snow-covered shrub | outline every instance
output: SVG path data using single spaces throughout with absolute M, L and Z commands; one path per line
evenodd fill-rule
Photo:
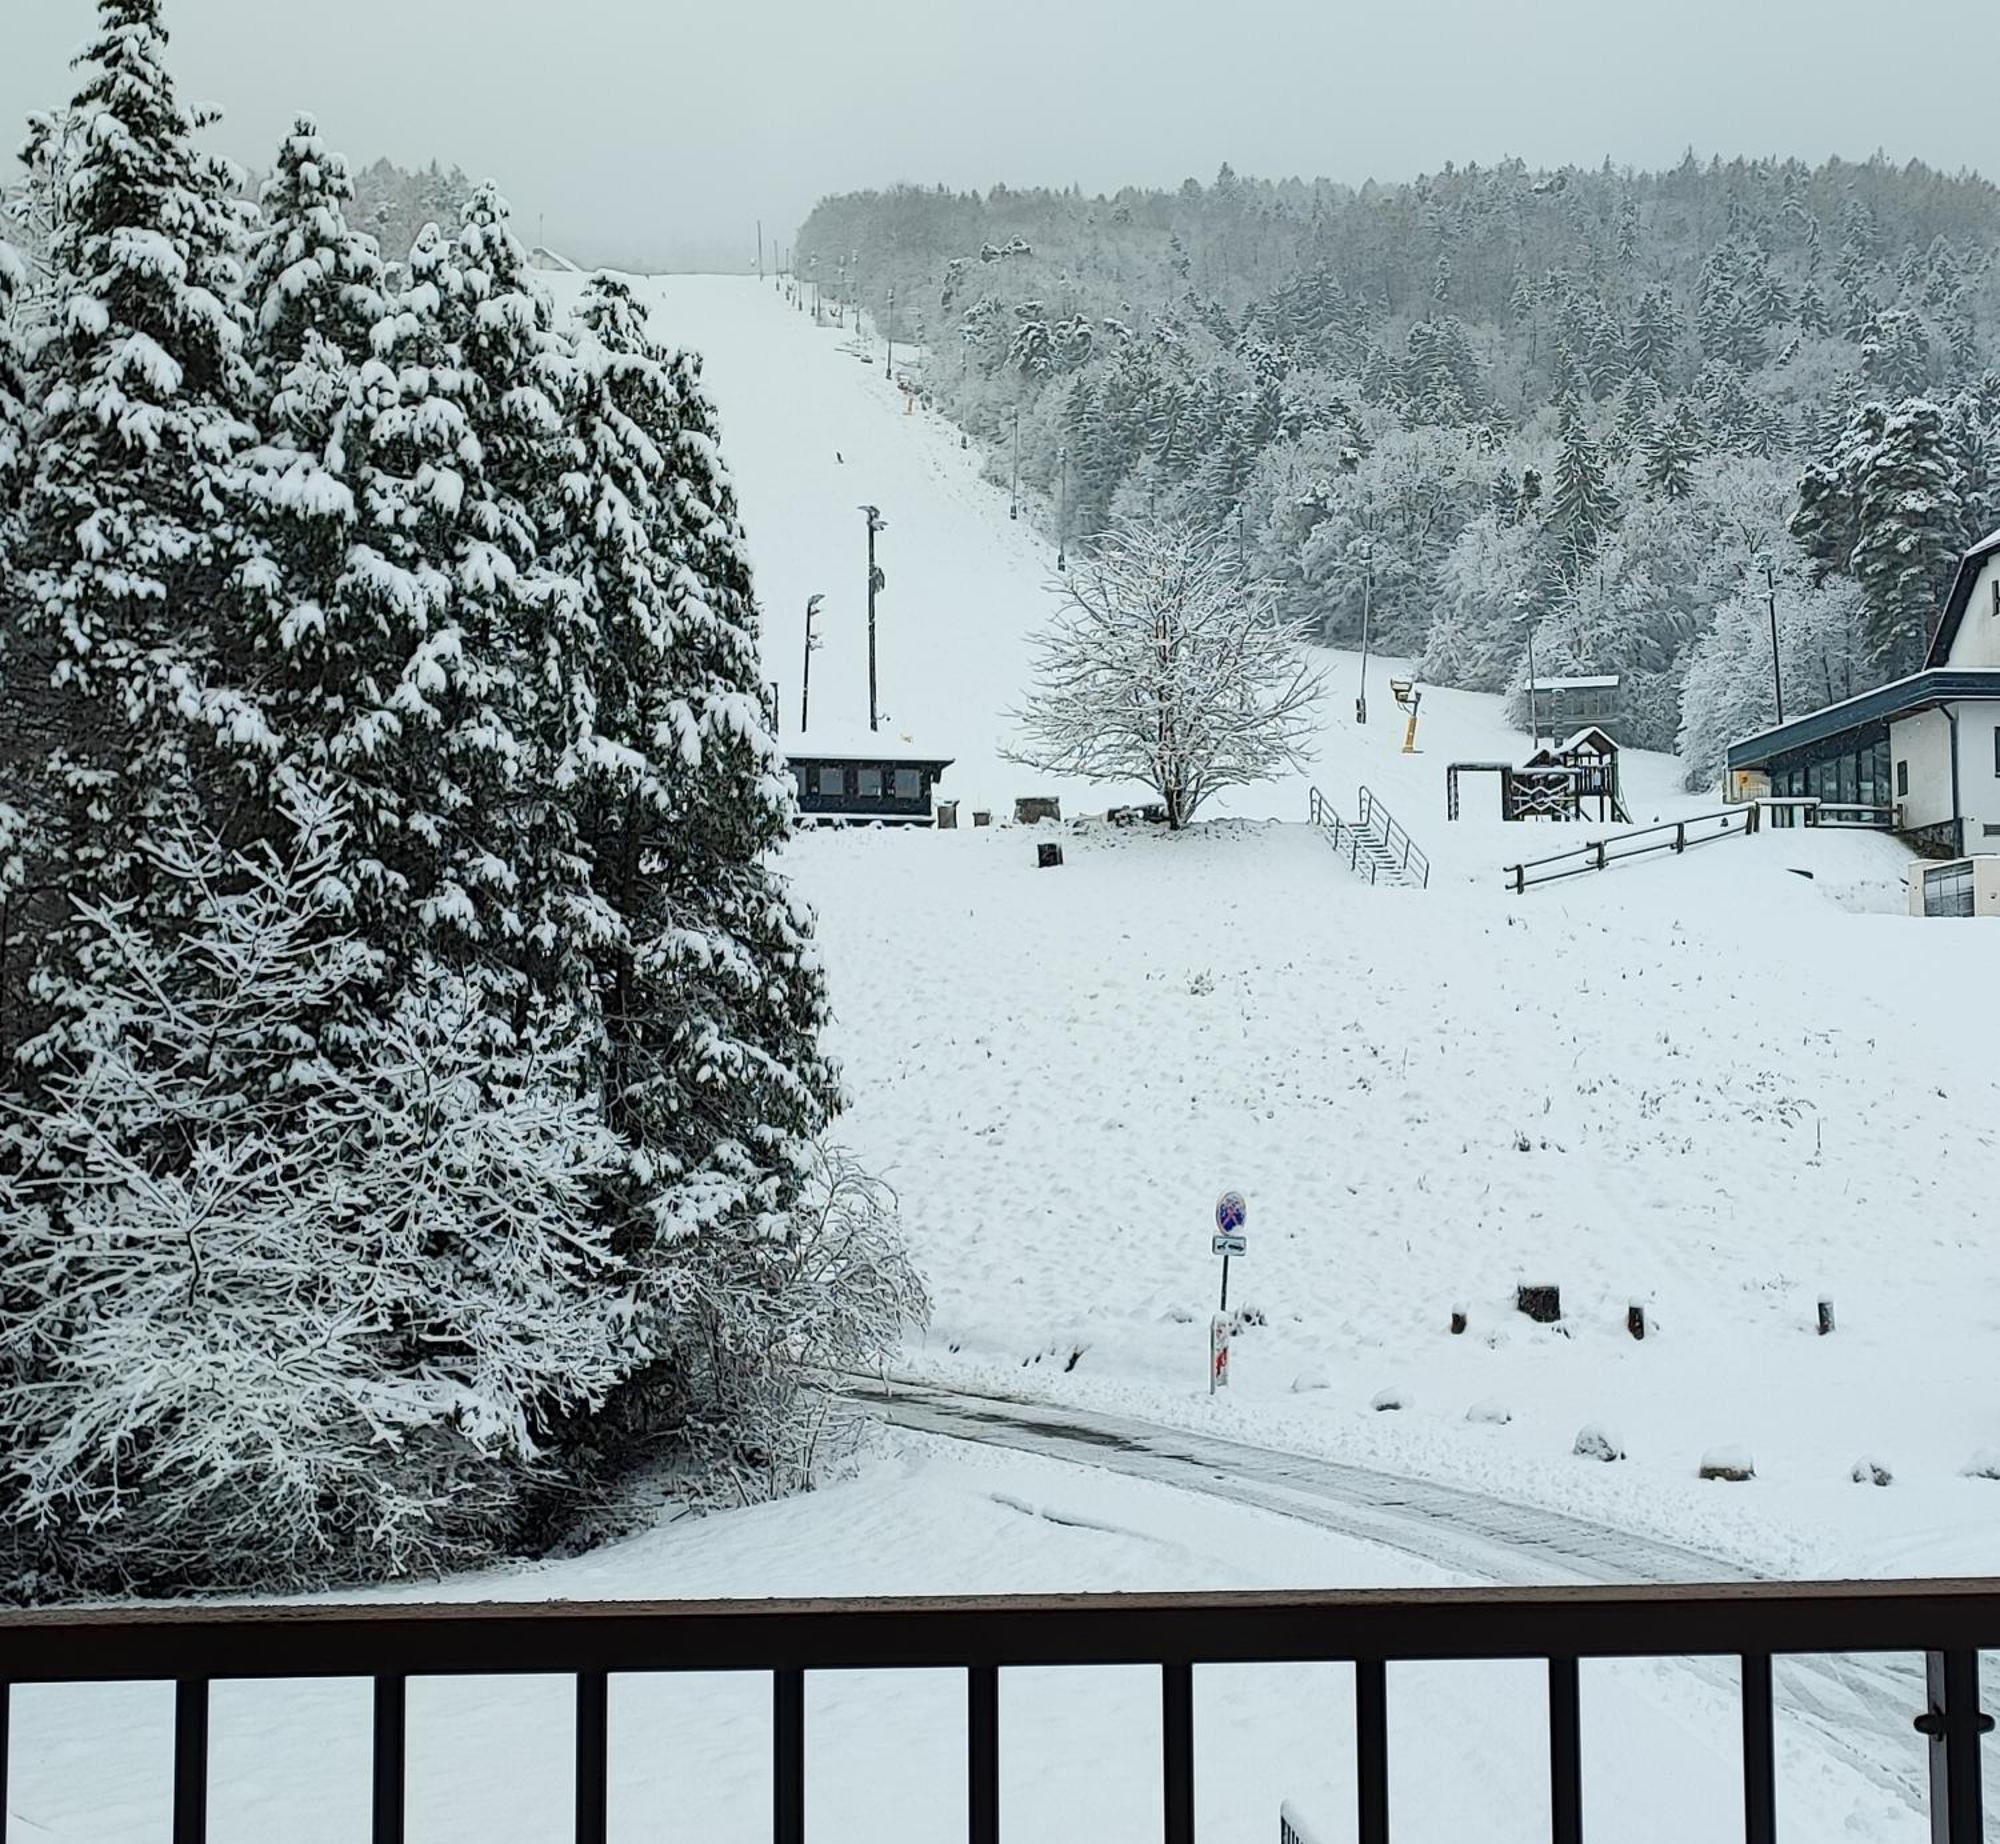
M 910 1331 L 927 1323 L 931 1304 L 902 1239 L 895 1195 L 842 1148 L 821 1144 L 811 1150 L 795 1206 L 687 1242 L 684 1264 L 649 1310 L 667 1321 L 648 1330 L 648 1343 L 673 1355 L 636 1378 L 588 1437 L 616 1474 L 635 1452 L 657 1447 L 671 1459 L 685 1497 L 714 1504 L 753 1501 L 808 1487 L 846 1455 L 858 1424 L 837 1393 L 845 1378 L 879 1366 Z
M 1993 1480 L 2000 1480 L 2000 1450 L 1989 1448 L 1981 1448 L 1972 1455 L 1962 1470 L 1965 1477 Z
M 1850 1477 L 1853 1483 L 1887 1487 L 1893 1483 L 1893 1473 L 1887 1465 L 1869 1456 L 1862 1456 L 1851 1470 Z
M 1469 1423 L 1481 1425 L 1506 1425 L 1512 1421 L 1512 1411 L 1504 1404 L 1492 1398 L 1473 1403 L 1468 1410 L 1465 1418 Z
M 549 1417 L 602 1400 L 629 1361 L 632 1297 L 590 1204 L 619 1161 L 564 1031 L 536 1023 L 512 1046 L 489 1042 L 482 998 L 445 970 L 419 970 L 361 1055 L 329 1055 L 314 1028 L 370 967 L 337 910 L 338 831 L 323 812 L 304 816 L 293 848 L 230 853 L 183 830 L 154 856 L 152 877 L 180 885 L 188 924 L 178 941 L 137 926 L 125 907 L 86 909 L 81 930 L 87 974 L 27 1093 L 11 1098 L 0 1131 L 0 1517 L 16 1588 L 150 1589 L 404 1573 L 481 1557 L 506 1539 L 535 1475 Z
M 1379 1391 L 1371 1400 L 1370 1408 L 1378 1412 L 1400 1411 L 1410 1406 L 1411 1399 L 1407 1391 L 1395 1386 L 1390 1386 Z

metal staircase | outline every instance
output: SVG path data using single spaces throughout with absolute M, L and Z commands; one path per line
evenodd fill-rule
M 1309 818 L 1358 877 L 1372 885 L 1381 883 L 1426 889 L 1430 870 L 1428 859 L 1403 828 L 1365 785 L 1358 792 L 1358 817 L 1350 822 L 1316 789 L 1309 790 Z

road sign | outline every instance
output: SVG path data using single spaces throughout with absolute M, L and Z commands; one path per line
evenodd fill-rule
M 1247 1203 L 1242 1193 L 1232 1190 L 1224 1193 L 1218 1201 L 1216 1208 L 1216 1223 L 1218 1231 L 1224 1235 L 1242 1235 L 1247 1218 Z
M 1247 1252 L 1246 1238 L 1239 1234 L 1217 1234 L 1212 1239 L 1212 1252 L 1218 1255 L 1243 1257 Z

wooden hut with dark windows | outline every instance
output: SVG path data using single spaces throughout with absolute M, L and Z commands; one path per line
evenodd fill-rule
M 952 762 L 887 731 L 857 733 L 815 729 L 786 743 L 785 760 L 795 782 L 801 814 L 822 823 L 934 825 L 933 791 Z

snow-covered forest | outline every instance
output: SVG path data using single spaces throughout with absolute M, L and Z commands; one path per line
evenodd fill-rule
M 305 118 L 286 137 L 255 207 L 174 85 L 159 0 L 106 0 L 70 107 L 35 123 L 0 280 L 0 1228 L 0 1588 L 13 1596 L 386 1576 L 544 1546 L 592 1519 L 635 1463 L 667 1463 L 688 1495 L 751 1496 L 800 1482 L 823 1445 L 811 1373 L 868 1356 L 923 1307 L 885 1194 L 822 1137 L 841 1100 L 811 922 L 772 866 L 795 812 L 759 697 L 756 606 L 736 505 L 696 357 L 661 347 L 627 284 L 598 277 L 571 323 L 538 288 L 497 190 L 478 186 L 389 260 L 358 222 L 349 172 Z
M 1772 717 L 1769 623 L 1774 596 L 1790 715 L 1914 668 L 1958 552 L 2000 521 L 2000 191 L 1979 178 L 1887 163 L 1695 160 L 1667 172 L 1464 166 L 1399 186 L 1218 178 L 1167 192 L 893 190 L 825 199 L 798 234 L 796 273 L 924 352 L 913 372 L 949 414 L 986 442 L 1003 479 L 1017 461 L 1037 516 L 1075 541 L 1130 513 L 1185 517 L 1218 532 L 1322 640 L 1354 645 L 1368 609 L 1377 645 L 1416 656 L 1429 682 L 1495 692 L 1522 684 L 1529 624 L 1540 670 L 1624 674 L 1630 744 L 1684 750 L 1692 785 L 1713 782 L 1724 743 Z

